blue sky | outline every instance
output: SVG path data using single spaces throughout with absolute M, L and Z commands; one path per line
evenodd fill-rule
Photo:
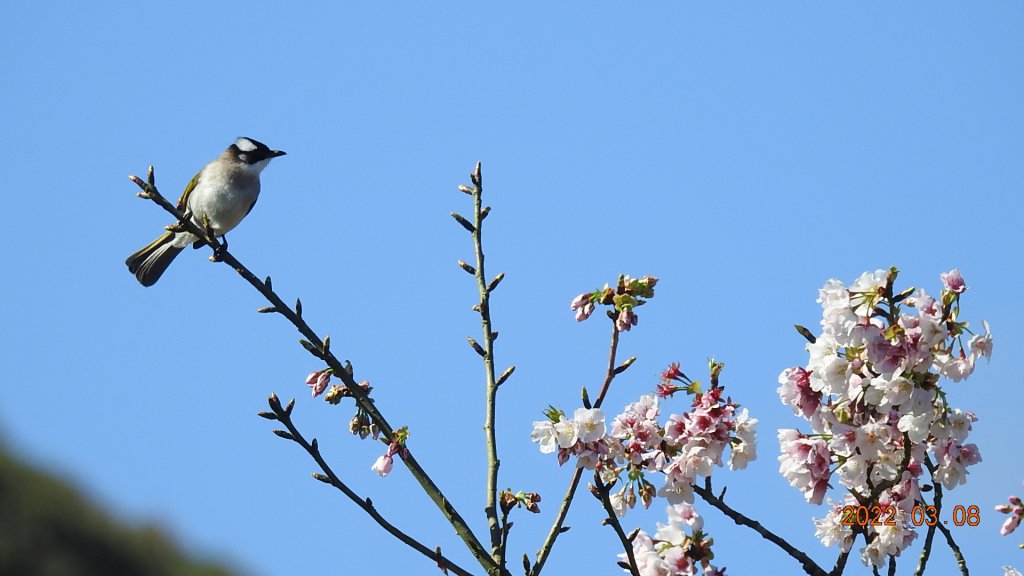
M 760 457 L 746 472 L 715 474 L 736 505 L 830 566 L 835 554 L 815 542 L 810 517 L 822 515 L 777 474 L 775 429 L 801 425 L 775 395 L 777 373 L 807 359 L 792 324 L 817 325 L 817 288 L 832 276 L 850 282 L 863 271 L 898 265 L 904 283 L 939 292 L 939 273 L 959 266 L 970 285 L 963 317 L 992 323 L 994 361 L 949 391 L 952 403 L 979 415 L 973 436 L 985 459 L 945 503 L 981 506 L 982 525 L 957 531 L 972 571 L 988 575 L 1004 564 L 1024 565 L 1018 535 L 1000 539 L 994 506 L 1023 488 L 1019 438 L 1022 338 L 1021 182 L 1024 175 L 1024 7 L 1018 3 L 656 3 L 525 3 L 504 7 L 466 3 L 294 4 L 258 2 L 150 5 L 14 3 L 0 17 L 1 172 L 9 205 L 0 238 L 3 242 L 0 434 L 19 454 L 63 476 L 127 520 L 165 524 L 190 550 L 224 560 L 246 573 L 432 573 L 431 564 L 390 539 L 349 502 L 308 477 L 315 464 L 255 415 L 271 391 L 298 399 L 295 420 L 323 449 L 344 479 L 405 530 L 473 565 L 404 469 L 382 481 L 368 470 L 382 448 L 344 432 L 352 410 L 309 400 L 302 379 L 317 367 L 284 320 L 253 313 L 264 301 L 225 266 L 209 264 L 204 251 L 184 253 L 155 288 L 142 289 L 122 262 L 170 221 L 125 178 L 153 164 L 163 193 L 175 198 L 195 171 L 241 134 L 289 152 L 266 170 L 259 205 L 230 237 L 232 252 L 288 299 L 302 297 L 306 317 L 373 385 L 378 404 L 393 423 L 409 425 L 418 458 L 480 534 L 484 533 L 482 370 L 464 338 L 479 333 L 472 280 L 453 263 L 472 256 L 468 237 L 446 214 L 470 211 L 469 198 L 455 191 L 478 159 L 485 165 L 488 271 L 508 273 L 493 302 L 498 366 L 518 365 L 498 409 L 503 486 L 541 492 L 543 515 L 515 517 L 510 557 L 534 556 L 570 474 L 529 443 L 530 424 L 549 403 L 573 410 L 581 386 L 599 387 L 607 345 L 605 326 L 572 321 L 570 298 L 625 273 L 661 277 L 656 299 L 640 311 L 640 326 L 623 338 L 622 354 L 640 357 L 613 389 L 605 406 L 617 409 L 651 389 L 670 360 L 698 372 L 710 355 L 727 363 L 722 383 L 760 420 Z M 616 539 L 584 490 L 546 573 L 615 573 Z M 738 575 L 797 568 L 774 549 L 705 507 L 719 562 Z M 659 507 L 625 522 L 650 530 L 665 517 Z M 940 548 L 930 574 L 952 574 L 952 557 Z

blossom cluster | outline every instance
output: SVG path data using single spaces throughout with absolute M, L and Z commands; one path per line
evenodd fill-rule
M 742 469 L 756 457 L 756 420 L 729 398 L 723 397 L 724 388 L 717 385 L 717 375 L 722 365 L 712 361 L 713 385 L 707 392 L 701 392 L 699 383 L 686 380 L 687 388 L 676 387 L 664 382 L 658 388 L 662 398 L 684 389 L 694 396 L 689 410 L 682 414 L 671 414 L 661 422 L 661 398 L 657 395 L 644 395 L 613 418 L 610 427 L 601 408 L 577 408 L 571 417 L 551 406 L 546 412 L 547 420 L 534 422 L 531 437 L 543 453 L 556 453 L 560 466 L 574 456 L 577 467 L 595 470 L 607 485 L 616 485 L 625 477 L 620 489 L 608 497 L 616 515 L 622 517 L 636 504 L 638 496 L 645 507 L 649 507 L 656 495 L 664 497 L 677 508 L 669 509 L 692 521 L 693 484 L 701 477 L 710 477 L 715 466 L 722 466 L 726 446 L 731 447 L 727 465 L 732 469 Z M 701 556 L 681 557 L 688 550 L 695 554 L 698 549 L 679 545 L 678 538 L 668 539 L 656 534 L 654 540 L 641 533 L 633 542 L 634 548 L 643 552 L 646 559 L 640 574 L 691 575 Z M 662 378 L 684 380 L 684 376 L 673 364 Z M 655 472 L 664 476 L 663 485 L 658 490 L 646 477 Z
M 615 320 L 617 332 L 628 331 L 639 322 L 635 309 L 654 296 L 654 288 L 659 280 L 655 277 L 647 276 L 637 279 L 633 278 L 627 275 L 620 275 L 615 289 L 606 284 L 603 289 L 581 294 L 575 297 L 570 306 L 571 310 L 576 311 L 576 321 L 583 321 L 590 317 L 598 305 L 612 306 L 613 311 L 608 312 L 609 316 Z
M 712 556 L 710 550 L 711 540 L 705 538 L 702 531 L 703 520 L 690 503 L 682 502 L 667 506 L 668 524 L 657 523 L 657 530 L 653 538 L 644 531 L 638 531 L 632 541 L 632 552 L 640 575 L 649 575 L 724 576 L 725 570 L 716 568 L 709 563 Z M 627 554 L 623 553 L 619 555 L 623 562 L 627 559 Z M 693 536 L 686 535 L 685 528 L 689 528 Z
M 634 489 L 639 488 L 644 504 L 649 505 L 655 493 L 644 478 L 645 473 L 660 472 L 666 479 L 657 494 L 674 503 L 693 501 L 692 485 L 700 477 L 710 476 L 714 466 L 722 466 L 725 447 L 731 447 L 728 463 L 730 469 L 742 469 L 756 457 L 756 419 L 750 417 L 746 409 L 737 412 L 738 405 L 730 399 L 723 399 L 724 387 L 715 387 L 703 393 L 697 392 L 689 411 L 684 414 L 670 414 L 663 424 L 657 420 L 661 413 L 659 398 L 654 395 L 644 395 L 615 416 L 609 430 L 603 410 L 596 408 L 577 408 L 570 419 L 561 409 L 549 408 L 546 412 L 547 420 L 533 422 L 532 441 L 538 444 L 542 453 L 556 453 L 560 465 L 575 457 L 577 467 L 599 471 L 608 481 L 627 473 L 629 479 L 619 494 L 613 496 L 612 502 L 621 517 L 636 499 Z
M 816 520 L 817 536 L 826 546 L 837 545 L 848 552 L 858 532 L 865 534 L 867 544 L 860 552 L 865 565 L 881 566 L 889 555 L 896 556 L 917 537 L 909 516 L 920 499 L 920 481 L 925 467 L 929 469 L 932 481 L 951 489 L 966 482 L 968 467 L 982 460 L 976 445 L 965 442 L 976 416 L 948 405 L 940 382 L 943 377 L 958 383 L 971 375 L 979 358 L 991 358 L 992 340 L 987 322 L 983 334 L 973 334 L 965 346 L 965 335 L 971 333 L 966 322 L 959 322 L 959 300 L 968 287 L 957 269 L 941 275 L 943 286 L 939 299 L 912 288 L 896 293 L 892 287 L 899 271 L 894 269 L 863 273 L 850 287 L 831 279 L 820 289 L 818 301 L 822 307 L 821 334 L 814 336 L 800 328 L 809 341 L 807 366 L 785 369 L 779 377 L 778 393 L 782 402 L 810 423 L 810 433 L 789 429 L 778 431 L 780 473 L 812 503 L 821 504 L 832 481 L 841 484 L 847 493 L 825 518 Z M 897 511 L 895 525 L 861 526 L 841 522 L 843 506 L 867 504 Z

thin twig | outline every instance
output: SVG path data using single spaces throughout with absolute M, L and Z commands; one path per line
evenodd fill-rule
M 460 576 L 472 576 L 472 574 L 441 554 L 439 547 L 432 550 L 414 538 L 403 532 L 384 518 L 368 498 L 362 498 L 341 481 L 322 456 L 315 441 L 307 442 L 294 424 L 290 416 L 290 409 L 283 409 L 275 394 L 270 397 L 270 405 L 276 417 L 287 429 L 292 441 L 300 445 L 310 455 L 323 471 L 323 475 L 314 475 L 317 479 L 326 482 L 340 491 L 368 514 L 376 522 L 395 538 L 436 562 L 439 568 L 448 570 Z
M 562 501 L 560 508 L 545 540 L 537 553 L 535 563 L 529 574 L 531 576 L 537 576 L 543 567 L 559 534 L 564 531 L 563 526 L 564 521 L 567 515 L 583 472 L 584 468 L 577 468 L 574 472 Z
M 600 408 L 613 380 L 616 375 L 616 361 L 617 348 L 619 340 L 619 332 L 613 318 L 612 323 L 612 334 L 607 367 L 605 379 L 594 404 L 594 408 Z
M 609 493 L 611 488 L 602 481 L 598 472 L 595 472 L 594 479 L 596 490 L 603 507 L 608 515 L 605 523 L 611 526 L 615 532 L 625 552 L 630 574 L 634 576 L 640 576 L 639 569 L 637 565 L 633 550 L 632 544 L 624 531 L 611 503 Z
M 932 548 L 934 536 L 938 522 L 937 522 L 928 527 L 924 543 L 915 572 L 915 576 L 923 576 Z M 935 482 L 933 477 L 933 484 L 935 493 L 934 498 L 934 505 L 936 508 L 936 518 L 938 518 L 938 512 L 941 508 L 943 495 L 941 483 Z M 924 461 L 924 465 L 929 471 L 931 475 L 934 475 L 935 467 L 931 461 L 930 457 L 926 455 Z M 928 504 L 923 499 L 918 501 L 924 505 Z
M 942 507 L 943 489 L 941 482 L 935 481 L 935 474 L 937 467 L 926 454 L 923 462 L 930 473 L 935 494 L 933 505 L 935 509 L 935 516 L 936 522 L 930 527 L 926 540 L 926 547 L 930 548 L 932 537 L 936 528 L 943 534 L 956 560 L 958 569 L 963 576 L 969 576 L 969 571 L 965 559 L 950 530 L 940 520 Z M 923 573 L 924 564 L 927 560 L 926 550 L 922 550 L 922 560 L 918 566 L 919 573 Z
M 827 576 L 826 572 L 806 554 L 793 546 L 784 539 L 767 529 L 760 523 L 750 518 L 730 507 L 722 500 L 714 495 L 711 489 L 710 478 L 706 478 L 705 487 L 693 486 L 694 492 L 711 505 L 733 520 L 736 524 L 749 527 L 767 540 L 773 543 L 799 562 L 805 573 L 811 576 Z
M 914 573 L 915 576 L 923 576 L 928 561 L 930 557 L 936 527 L 934 524 L 928 527 L 924 543 L 919 559 L 917 567 Z
M 584 469 L 578 467 L 572 476 L 558 512 L 550 530 L 541 547 L 537 552 L 535 564 L 529 572 L 529 576 L 538 576 L 542 569 L 550 553 L 557 538 L 563 531 L 563 524 L 570 508 Z M 610 386 L 616 375 L 615 371 L 617 350 L 619 335 L 614 319 L 612 322 L 612 333 L 609 354 L 608 365 L 604 382 L 597 398 L 593 405 L 596 409 L 601 406 Z
M 482 347 L 484 352 L 482 356 L 485 374 L 485 420 L 484 429 L 487 454 L 487 472 L 485 513 L 489 529 L 492 559 L 501 569 L 505 568 L 504 532 L 499 521 L 497 509 L 498 473 L 500 465 L 497 450 L 495 423 L 497 383 L 495 375 L 493 344 L 496 336 L 492 329 L 492 323 L 489 306 L 490 289 L 485 272 L 485 258 L 483 250 L 482 225 L 487 213 L 483 210 L 482 201 L 483 187 L 482 183 L 481 164 L 478 162 L 472 175 L 473 223 L 471 234 L 475 253 L 475 267 L 462 266 L 467 272 L 472 268 L 478 288 L 479 298 L 477 309 L 481 319 L 483 340 Z
M 284 302 L 271 288 L 269 281 L 261 281 L 216 240 L 180 212 L 160 194 L 154 183 L 153 170 L 150 166 L 148 183 L 133 175 L 129 178 L 143 190 L 139 196 L 153 201 L 175 217 L 185 230 L 197 236 L 200 241 L 214 249 L 221 261 L 235 270 L 272 304 L 272 310 L 284 316 L 312 346 L 308 350 L 327 364 L 333 370 L 333 374 L 341 380 L 360 407 L 365 410 L 384 437 L 390 441 L 393 437 L 393 429 L 376 407 L 374 403 L 330 350 L 324 351 L 323 340 L 310 328 L 297 311 Z M 415 459 L 411 451 L 407 449 L 400 453 L 407 468 L 449 522 L 477 560 L 488 573 L 499 573 L 494 561 L 461 516 Z

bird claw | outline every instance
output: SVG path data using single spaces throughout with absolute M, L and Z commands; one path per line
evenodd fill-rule
M 226 235 L 221 237 L 222 242 L 219 246 L 214 249 L 213 254 L 208 258 L 212 262 L 218 262 L 222 261 L 223 257 L 227 250 L 227 244 Z

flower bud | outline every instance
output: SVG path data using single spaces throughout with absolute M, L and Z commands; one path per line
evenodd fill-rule
M 508 514 L 518 502 L 516 496 L 509 490 L 505 490 L 500 493 L 499 498 L 499 504 L 503 514 Z
M 307 385 L 312 389 L 312 397 L 316 397 L 323 393 L 330 381 L 331 375 L 331 369 L 327 369 L 310 373 L 306 380 Z
M 631 327 L 637 325 L 638 321 L 637 316 L 633 313 L 632 308 L 623 308 L 616 320 L 616 328 L 618 332 L 630 331 Z
M 539 513 L 540 511 L 539 507 L 537 503 L 541 501 L 541 498 L 539 494 L 535 492 L 529 492 L 522 495 L 525 506 L 527 510 L 533 513 Z

